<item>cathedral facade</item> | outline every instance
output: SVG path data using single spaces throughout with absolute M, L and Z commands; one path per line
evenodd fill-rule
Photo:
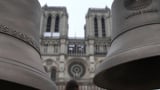
M 110 46 L 111 40 L 110 38 L 111 34 L 111 13 L 109 8 L 89 8 L 87 13 L 86 16 L 86 23 L 84 26 L 85 37 L 83 38 L 70 38 L 68 35 L 68 26 L 69 28 L 68 19 L 68 15 L 66 7 L 52 7 L 44 6 L 42 9 L 41 28 L 40 35 L 41 37 L 40 42 L 42 58 L 44 67 L 46 71 L 50 76 L 53 81 L 56 82 L 57 86 L 58 86 L 58 90 L 64 90 L 66 82 L 72 79 L 73 79 L 77 80 L 80 85 L 80 90 L 104 90 L 102 89 L 97 87 L 93 84 L 92 80 L 94 76 L 95 70 L 96 67 L 102 62 L 105 57 Z

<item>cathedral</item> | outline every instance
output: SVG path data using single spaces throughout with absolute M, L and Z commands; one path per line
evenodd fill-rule
M 80 85 L 80 90 L 105 90 L 103 89 L 98 87 L 93 84 L 93 79 L 95 72 L 95 68 L 102 62 L 106 55 L 109 48 L 110 48 L 111 38 L 110 39 L 111 33 L 111 12 L 109 8 L 108 7 L 104 8 L 89 8 L 85 18 L 86 22 L 84 26 L 84 31 L 85 33 L 84 38 L 70 38 L 68 35 L 68 27 L 69 29 L 68 19 L 69 15 L 68 15 L 66 7 L 53 7 L 45 5 L 42 9 L 41 25 L 40 29 L 40 41 L 41 57 L 43 61 L 42 60 L 45 69 L 48 73 L 51 78 L 57 85 L 58 90 L 64 90 L 66 82 L 73 79 L 77 81 Z

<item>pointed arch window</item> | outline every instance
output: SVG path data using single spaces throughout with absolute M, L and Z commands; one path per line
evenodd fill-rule
M 94 20 L 94 25 L 95 37 L 98 37 L 98 26 L 97 17 L 95 17 Z
M 47 21 L 46 32 L 51 32 L 51 25 L 52 17 L 53 16 L 49 15 Z
M 102 28 L 102 36 L 105 37 L 106 37 L 105 25 L 105 21 L 104 17 L 101 18 Z
M 55 25 L 55 32 L 59 32 L 59 25 L 60 19 L 59 15 L 56 16 Z
M 51 78 L 54 82 L 56 79 L 56 68 L 54 67 L 52 68 L 51 69 Z

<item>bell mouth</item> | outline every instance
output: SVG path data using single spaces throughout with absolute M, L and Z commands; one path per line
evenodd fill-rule
M 51 80 L 46 73 L 38 70 L 34 68 L 29 66 L 30 65 L 26 65 L 22 63 L 16 62 L 12 59 L 2 58 L 0 58 L 0 80 L 5 81 L 7 81 L 11 83 L 7 83 L 12 86 L 16 86 L 24 88 L 33 88 L 30 90 L 34 89 L 32 90 L 56 90 L 56 86 L 54 82 L 52 81 Z M 13 89 L 4 89 L 7 90 L 11 90 Z M 0 89 L 1 87 L 1 81 L 0 83 Z M 13 90 L 18 90 L 19 89 L 15 89 Z M 22 89 L 20 90 L 24 90 L 26 89 Z M 25 90 L 29 90 L 31 89 L 27 89 Z M 3 81 L 2 83 L 4 83 Z
M 40 90 L 35 88 L 27 86 L 26 86 L 19 84 L 7 81 L 3 80 L 0 80 L 0 88 L 3 88 L 5 90 Z
M 113 42 L 109 51 L 108 54 L 103 62 L 96 69 L 94 80 L 95 84 L 99 86 L 100 87 L 113 90 L 150 90 L 160 88 L 160 71 L 159 73 L 160 67 L 160 41 L 160 37 L 159 39 L 160 32 L 158 29 L 160 26 L 159 24 L 156 24 L 152 25 L 148 25 L 144 27 L 140 27 L 125 33 L 118 38 Z
M 105 70 L 96 75 L 94 79 L 95 84 L 103 88 L 111 89 L 116 90 L 149 90 L 156 89 L 160 88 L 160 56 L 152 56 L 154 57 L 143 58 L 138 60 L 132 61 L 122 64 L 116 66 Z M 102 82 L 99 82 L 100 81 Z

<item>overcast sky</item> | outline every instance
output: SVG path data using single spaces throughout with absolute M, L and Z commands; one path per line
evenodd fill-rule
M 105 8 L 106 6 L 110 8 L 113 1 L 114 0 L 40 0 L 38 1 L 42 4 L 40 5 L 43 6 L 46 4 L 49 6 L 64 6 L 68 9 L 67 10 L 69 17 L 69 37 L 84 37 L 84 28 L 85 20 L 85 16 L 88 10 L 88 8 Z

